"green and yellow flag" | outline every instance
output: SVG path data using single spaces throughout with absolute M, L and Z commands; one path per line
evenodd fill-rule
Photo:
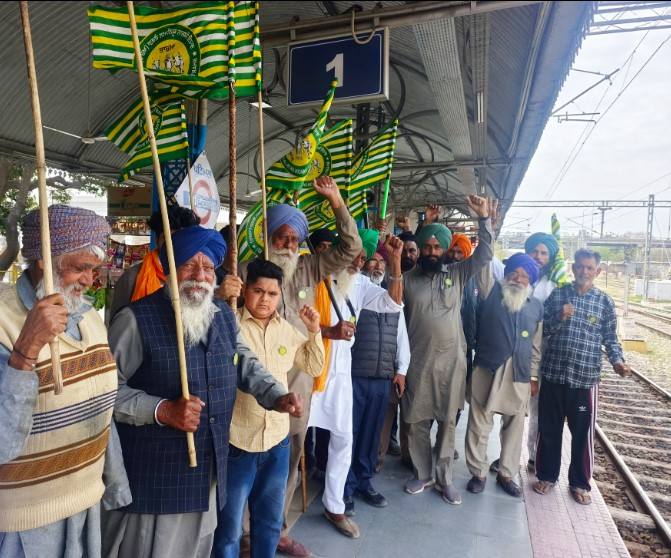
M 391 174 L 395 148 L 398 120 L 396 119 L 380 132 L 365 150 L 356 155 L 353 162 L 349 187 L 348 204 L 352 217 L 356 220 L 361 219 L 367 211 L 366 192 L 375 185 L 386 180 Z
M 339 186 L 343 199 L 347 200 L 348 187 L 352 156 L 352 143 L 353 129 L 351 119 L 339 123 L 323 135 L 311 164 L 311 169 L 306 177 L 298 199 L 298 206 L 305 214 L 308 220 L 310 233 L 324 227 L 335 231 L 335 218 L 330 203 L 321 195 L 316 193 L 312 186 L 312 180 L 325 175 L 331 176 Z
M 123 168 L 119 181 L 126 180 L 138 170 L 153 165 L 147 125 L 142 99 L 139 99 L 115 122 L 105 130 L 105 136 L 131 157 Z M 186 118 L 183 101 L 175 95 L 169 95 L 156 98 L 151 104 L 152 116 L 152 124 L 160 162 L 164 162 L 176 159 L 185 159 L 189 152 Z
M 312 167 L 312 162 L 323 134 L 323 130 L 325 125 L 329 109 L 334 96 L 337 81 L 334 80 L 312 127 L 304 138 L 300 139 L 298 146 L 271 166 L 266 173 L 265 180 L 267 188 L 287 190 L 296 190 L 300 189 Z
M 193 4 L 188 6 L 161 10 L 139 6 L 135 8 L 135 12 L 145 73 L 156 81 L 170 86 L 182 96 L 199 97 L 214 95 L 226 98 L 229 79 L 235 79 L 240 88 L 240 96 L 255 94 L 260 80 L 260 44 L 258 40 L 258 2 L 231 2 Z M 111 9 L 95 5 L 88 10 L 93 48 L 93 68 L 116 70 L 124 68 L 136 70 L 136 63 L 127 8 Z
M 259 200 L 249 211 L 241 223 L 238 238 L 238 261 L 242 262 L 257 256 L 263 252 L 263 211 L 262 200 Z M 290 203 L 291 199 L 288 192 L 284 190 L 272 190 L 267 193 L 266 199 L 268 208 L 278 204 L 286 203 Z
M 564 252 L 560 234 L 560 224 L 556 215 L 556 213 L 553 213 L 551 219 L 551 226 L 552 234 L 558 242 L 558 251 L 550 270 L 549 279 L 560 287 L 567 283 Z

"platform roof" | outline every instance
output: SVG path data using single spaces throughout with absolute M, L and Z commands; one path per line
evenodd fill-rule
M 264 112 L 266 166 L 284 154 L 314 119 L 316 108 L 286 107 L 286 45 L 291 40 L 350 31 L 353 8 L 357 31 L 385 25 L 390 29 L 390 100 L 370 104 L 369 132 L 374 135 L 378 125 L 398 115 L 400 123 L 388 210 L 406 214 L 431 202 L 451 208 L 453 213 L 468 211 L 463 197 L 471 193 L 482 193 L 502 199 L 504 211 L 510 206 L 539 142 L 553 106 L 590 23 L 595 2 L 519 2 L 490 0 L 467 2 L 345 2 L 323 1 L 285 2 L 260 1 L 260 17 L 264 60 L 263 87 L 272 107 Z M 137 76 L 127 70 L 115 73 L 91 69 L 90 37 L 86 11 L 91 2 L 34 2 L 29 3 L 43 124 L 79 136 L 98 137 L 139 95 Z M 1 2 L 0 7 L 0 34 L 3 38 L 3 77 L 0 81 L 0 154 L 21 158 L 34 157 L 34 136 L 18 2 Z M 107 140 L 87 143 L 66 134 L 44 130 L 48 165 L 74 172 L 116 179 L 127 157 Z M 238 204 L 247 208 L 258 198 L 245 196 L 259 188 L 258 114 L 246 98 L 237 100 Z M 221 203 L 229 202 L 228 101 L 208 101 L 206 153 L 217 178 Z M 357 116 L 356 105 L 333 105 L 329 123 Z M 135 2 L 139 5 L 171 7 L 192 2 Z M 149 169 L 134 178 L 151 182 Z M 126 2 L 101 2 L 114 8 Z

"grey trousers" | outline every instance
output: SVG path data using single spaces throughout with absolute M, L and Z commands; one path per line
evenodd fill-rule
M 465 445 L 467 465 L 472 476 L 486 477 L 489 469 L 489 463 L 487 459 L 487 447 L 490 434 L 493 428 L 495 413 L 486 411 L 473 397 L 470 404 Z M 523 410 L 513 416 L 501 415 L 501 450 L 499 460 L 499 473 L 501 477 L 508 477 L 515 478 L 518 472 L 520 459 L 525 417 L 525 411 Z
M 529 406 L 529 416 L 527 436 L 527 446 L 529 454 L 529 460 L 535 461 L 538 433 L 538 408 L 539 398 L 538 395 L 530 397 Z
M 439 486 L 447 486 L 452 484 L 452 463 L 454 455 L 455 441 L 455 412 L 449 421 L 436 421 L 438 425 L 436 444 L 434 449 L 436 458 L 435 471 L 435 476 L 432 475 L 432 451 L 430 433 L 432 420 L 425 420 L 414 423 L 407 423 L 408 431 L 408 447 L 416 478 L 422 480 L 433 478 Z

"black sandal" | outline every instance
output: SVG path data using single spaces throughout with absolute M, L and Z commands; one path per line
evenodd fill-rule
M 521 497 L 522 492 L 519 486 L 511 479 L 504 481 L 500 475 L 497 475 L 497 484 L 503 488 L 505 492 L 512 496 L 517 497 Z

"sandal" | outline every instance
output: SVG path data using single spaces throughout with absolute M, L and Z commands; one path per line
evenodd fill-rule
M 538 481 L 532 485 L 535 492 L 542 495 L 546 495 L 553 489 L 557 482 L 543 481 Z
M 588 505 L 592 503 L 592 499 L 589 491 L 587 490 L 575 487 L 569 487 L 570 494 L 576 502 L 582 505 Z

